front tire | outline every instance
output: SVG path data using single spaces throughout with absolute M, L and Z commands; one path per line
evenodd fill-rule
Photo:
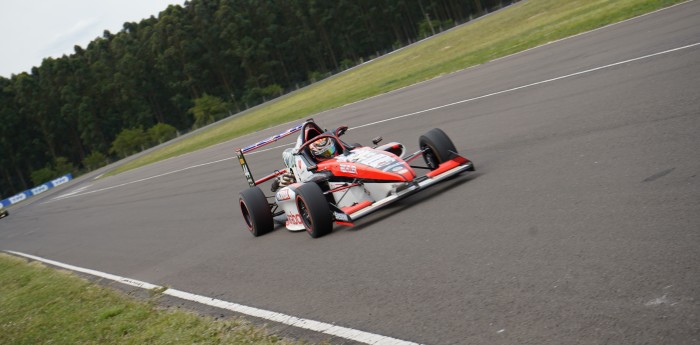
M 321 188 L 316 183 L 307 183 L 300 186 L 296 191 L 297 195 L 296 198 L 297 208 L 307 231 L 312 238 L 317 238 L 326 235 L 332 231 L 333 221 L 331 210 Z
M 264 194 L 260 188 L 256 186 L 241 192 L 239 202 L 242 213 L 249 230 L 253 236 L 257 237 L 265 234 L 273 230 L 274 226 L 273 218 L 270 207 Z
M 424 151 L 423 156 L 426 163 L 431 170 L 437 169 L 439 165 L 455 157 L 457 151 L 451 139 L 440 128 L 434 128 L 429 131 L 420 137 L 419 140 L 420 149 Z

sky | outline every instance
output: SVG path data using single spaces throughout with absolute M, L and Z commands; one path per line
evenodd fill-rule
M 105 29 L 115 33 L 121 31 L 123 22 L 137 22 L 152 15 L 156 17 L 171 4 L 184 4 L 184 0 L 179 1 L 175 0 L 0 0 L 0 76 L 8 78 L 12 75 L 30 71 L 32 67 L 41 65 L 43 59 L 47 57 L 56 58 L 73 53 L 75 44 L 85 48 L 89 42 L 102 35 Z

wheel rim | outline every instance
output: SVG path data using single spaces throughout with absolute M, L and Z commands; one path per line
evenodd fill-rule
M 310 214 L 304 200 L 299 197 L 297 199 L 297 207 L 299 211 L 302 221 L 308 232 L 311 233 L 313 228 L 313 223 L 311 219 Z
M 427 149 L 423 154 L 425 162 L 431 170 L 433 170 L 437 168 L 439 164 L 437 164 L 437 159 L 433 151 L 429 146 L 424 146 L 426 147 L 421 147 L 421 149 Z

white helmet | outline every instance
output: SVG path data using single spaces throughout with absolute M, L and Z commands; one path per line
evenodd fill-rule
M 309 148 L 311 152 L 315 157 L 325 159 L 333 157 L 335 155 L 336 151 L 334 140 L 328 137 L 324 137 L 317 140 L 310 144 Z

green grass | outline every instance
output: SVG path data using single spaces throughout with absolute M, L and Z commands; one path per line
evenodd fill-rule
M 278 124 L 309 117 L 319 112 L 334 108 L 482 63 L 576 34 L 600 27 L 680 2 L 685 0 L 525 0 L 497 13 L 411 46 L 406 49 L 373 61 L 347 73 L 332 77 L 269 104 L 264 105 L 239 117 L 224 122 L 186 139 L 150 153 L 119 167 L 107 174 L 112 175 L 172 157 L 191 152 Z
M 0 253 L 0 344 L 39 344 L 44 343 L 67 344 L 282 344 L 289 343 L 267 334 L 262 329 L 253 327 L 240 319 L 216 320 L 189 312 L 159 308 L 156 302 L 159 291 L 152 291 L 154 297 L 148 302 L 137 300 L 115 290 L 97 285 L 80 278 L 71 273 L 48 268 L 37 262 L 28 263 L 27 261 Z

